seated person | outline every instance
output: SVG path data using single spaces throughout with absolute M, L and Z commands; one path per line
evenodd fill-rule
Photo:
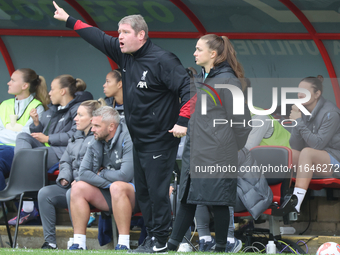
M 86 85 L 84 81 L 78 78 L 76 79 L 69 75 L 60 75 L 53 80 L 51 84 L 51 90 L 49 93 L 52 103 L 53 104 L 49 104 L 49 109 L 43 113 L 40 119 L 35 108 L 30 111 L 30 115 L 34 122 L 30 126 L 30 130 L 31 134 L 25 133 L 18 134 L 16 141 L 15 153 L 24 148 L 39 148 L 44 147 L 48 150 L 47 165 L 48 169 L 58 163 L 65 150 L 69 140 L 76 131 L 76 125 L 74 119 L 77 113 L 78 106 L 84 101 L 93 99 L 92 94 L 85 91 Z M 38 212 L 33 203 L 33 202 L 23 202 L 23 209 L 20 215 L 20 219 L 19 224 L 23 224 L 37 217 L 38 216 Z M 15 225 L 17 220 L 17 216 L 8 222 L 11 225 Z
M 297 196 L 298 200 L 296 207 L 297 212 L 300 212 L 300 208 L 312 177 L 322 178 L 329 177 L 340 178 L 339 171 L 335 172 L 334 168 L 339 170 L 340 162 L 340 111 L 337 106 L 322 97 L 323 88 L 321 79 L 314 77 L 307 77 L 300 82 L 299 87 L 306 89 L 310 92 L 311 96 L 310 100 L 302 105 L 312 114 L 308 116 L 304 114 L 294 105 L 289 118 L 296 120 L 297 124 L 292 130 L 290 141 L 293 157 L 294 172 L 296 172 L 296 181 L 293 194 Z M 301 98 L 305 97 L 305 94 L 299 92 L 298 97 Z
M 60 161 L 59 174 L 55 185 L 46 186 L 39 191 L 38 196 L 39 210 L 43 228 L 45 242 L 42 247 L 42 249 L 56 249 L 57 247 L 55 228 L 56 222 L 56 208 L 68 208 L 66 197 L 66 193 L 70 190 L 72 182 L 78 178 L 79 167 L 84 156 L 89 142 L 93 140 L 93 134 L 90 129 L 92 125 L 91 123 L 92 113 L 95 110 L 106 104 L 103 99 L 101 100 L 92 100 L 84 101 L 78 108 L 75 120 L 77 128 L 77 132 L 70 138 L 65 151 Z
M 251 116 L 253 121 L 252 126 L 254 126 L 251 131 L 248 137 L 245 147 L 249 150 L 256 146 L 263 145 L 268 145 L 285 146 L 290 148 L 289 142 L 290 136 L 289 131 L 284 128 L 273 116 L 269 115 L 258 115 L 251 112 Z M 249 78 L 245 78 L 246 84 L 247 84 L 247 88 L 251 86 Z M 264 110 L 260 108 L 254 107 L 258 110 Z M 247 96 L 246 89 L 245 91 L 245 96 Z
M 279 122 L 270 115 L 258 115 L 251 113 L 251 116 L 254 121 L 253 125 L 254 125 L 248 137 L 245 147 L 249 150 L 256 146 L 267 145 L 285 146 L 290 148 L 289 139 L 290 139 L 290 135 L 289 131 L 284 128 Z M 256 125 L 260 125 L 259 121 L 254 120 L 262 120 L 263 125 L 260 127 Z
M 125 118 L 124 113 L 123 99 L 122 80 L 121 73 L 120 69 L 116 69 L 111 71 L 106 75 L 106 80 L 103 86 L 104 89 L 105 99 L 106 104 L 114 108 L 118 111 L 122 121 Z M 104 221 L 100 216 L 99 219 L 98 225 L 103 224 L 107 226 L 105 227 L 110 227 L 109 224 L 112 225 L 110 220 L 106 221 Z M 91 213 L 91 215 L 88 224 L 89 228 L 96 219 L 96 214 L 98 213 Z M 103 246 L 106 242 L 105 240 L 104 244 L 101 243 Z
M 92 125 L 92 130 L 95 139 L 89 145 L 80 167 L 79 172 L 79 180 L 72 185 L 70 197 L 70 208 L 74 231 L 74 244 L 68 249 L 73 250 L 79 250 L 86 249 L 86 228 L 90 215 L 90 210 L 91 206 L 114 215 L 119 234 L 118 245 L 114 248 L 117 250 L 125 250 L 129 249 L 129 235 L 131 218 L 135 203 L 135 190 L 132 182 L 134 173 L 133 169 L 132 148 L 132 142 L 125 123 L 120 121 L 119 113 L 113 107 L 105 106 L 93 112 Z
M 104 92 L 105 96 L 106 96 L 105 100 L 108 106 L 112 106 L 114 108 L 119 112 L 121 119 L 124 118 L 123 96 L 121 71 L 117 69 L 116 69 L 109 72 L 106 77 L 106 81 L 104 85 L 103 84 Z
M 29 127 L 33 122 L 33 121 L 29 114 L 32 109 L 36 109 L 37 114 L 41 116 L 44 110 L 48 108 L 49 101 L 46 82 L 44 77 L 37 75 L 34 70 L 27 68 L 24 68 L 14 71 L 8 84 L 8 93 L 16 97 L 3 101 L 0 106 L 0 185 L 0 190 L 3 190 L 6 186 L 5 179 L 9 177 L 14 154 L 14 148 L 17 135 L 21 132 L 30 133 Z

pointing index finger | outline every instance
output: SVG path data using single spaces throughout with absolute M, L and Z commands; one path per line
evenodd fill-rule
M 54 6 L 57 10 L 61 8 L 56 4 L 56 3 L 54 0 L 53 3 Z

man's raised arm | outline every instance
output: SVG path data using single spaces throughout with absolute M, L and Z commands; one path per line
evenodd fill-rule
M 93 46 L 102 52 L 118 64 L 119 62 L 119 55 L 122 54 L 120 49 L 119 42 L 118 38 L 113 37 L 106 34 L 103 31 L 96 27 L 94 27 L 85 23 L 80 20 L 77 20 L 65 12 L 65 10 L 57 5 L 55 1 L 53 1 L 54 6 L 56 10 L 54 14 L 54 18 L 58 20 L 66 22 L 66 26 L 74 30 L 85 40 Z

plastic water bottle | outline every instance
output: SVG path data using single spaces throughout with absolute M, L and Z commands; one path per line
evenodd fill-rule
M 68 249 L 72 246 L 74 242 L 74 238 L 69 238 L 69 241 L 67 243 L 67 249 Z
M 276 254 L 276 246 L 274 242 L 275 241 L 270 240 L 272 241 L 268 241 L 268 243 L 266 247 L 266 253 L 269 254 Z
M 280 231 L 281 235 L 293 235 L 296 231 L 294 227 L 280 227 Z

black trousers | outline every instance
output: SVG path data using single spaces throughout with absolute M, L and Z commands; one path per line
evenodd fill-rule
M 172 233 L 169 242 L 177 246 L 182 240 L 187 230 L 190 226 L 194 218 L 197 205 L 195 204 L 186 204 L 188 193 L 190 180 L 189 179 L 185 192 L 184 197 L 179 206 L 178 212 L 175 221 Z M 216 250 L 224 250 L 226 245 L 227 241 L 229 222 L 229 206 L 225 205 L 226 206 L 212 205 L 212 211 L 214 215 L 215 236 L 216 240 Z
M 177 153 L 177 146 L 170 149 L 151 153 L 149 152 L 141 152 L 134 148 L 133 154 L 134 166 L 134 175 L 136 191 L 136 197 L 143 216 L 147 231 L 149 236 L 154 237 L 162 244 L 166 243 L 168 238 L 171 224 L 171 208 L 169 194 L 169 189 L 172 173 L 173 171 Z

